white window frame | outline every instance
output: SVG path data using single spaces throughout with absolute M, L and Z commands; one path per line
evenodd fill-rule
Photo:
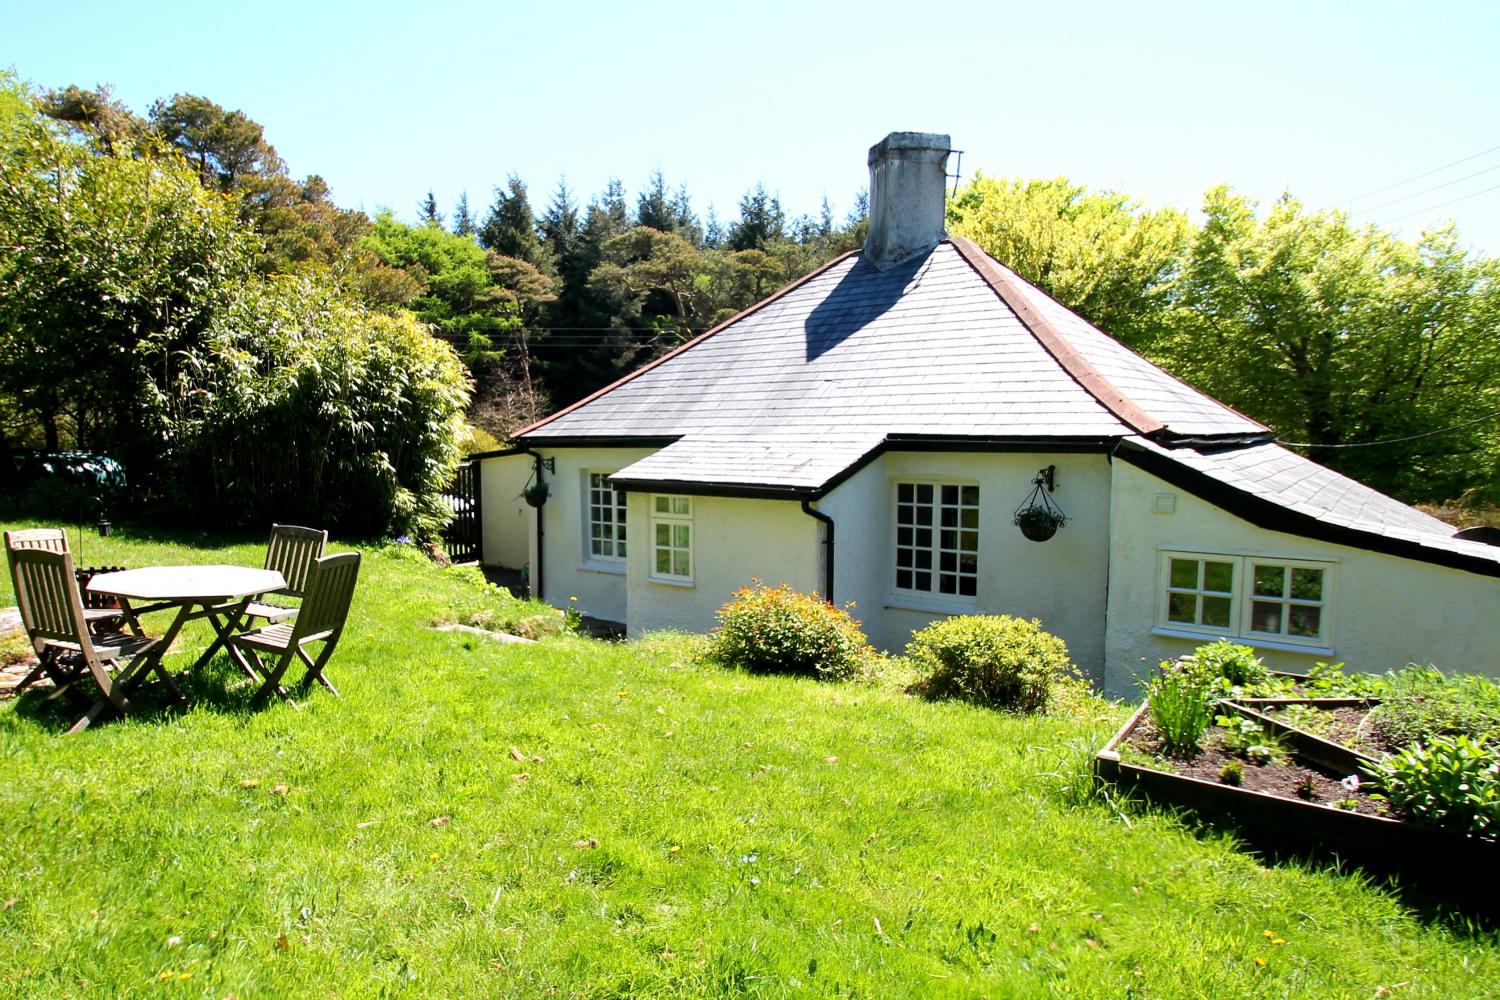
M 606 471 L 597 469 L 583 471 L 583 563 L 603 566 L 611 570 L 622 570 L 626 561 L 629 543 L 628 524 L 626 517 L 627 493 L 607 483 L 607 477 L 619 470 Z M 611 521 L 596 520 L 596 513 L 602 508 L 596 502 L 595 492 L 602 489 L 612 494 Z M 595 541 L 605 541 L 613 553 L 606 554 L 595 551 Z M 596 537 L 596 528 L 601 531 Z M 600 481 L 596 486 L 595 477 Z
M 1336 623 L 1338 559 L 1314 559 L 1270 553 L 1163 548 L 1158 550 L 1156 586 L 1155 634 L 1205 639 L 1228 638 L 1253 646 L 1332 654 Z M 1173 593 L 1193 593 L 1224 596 L 1222 591 L 1202 589 L 1205 573 L 1201 566 L 1204 561 L 1231 563 L 1233 576 L 1230 597 L 1230 623 L 1227 628 L 1173 621 L 1168 618 L 1169 595 Z M 1254 592 L 1254 573 L 1257 566 L 1275 566 L 1284 570 L 1309 569 L 1322 571 L 1320 600 L 1296 599 L 1286 593 L 1291 579 L 1289 572 L 1281 597 L 1257 596 Z M 1315 637 L 1288 634 L 1289 613 L 1283 609 L 1278 633 L 1252 629 L 1256 601 L 1279 604 L 1285 609 L 1294 605 L 1319 607 L 1319 632 Z M 1172 558 L 1197 560 L 1200 564 L 1198 589 L 1171 586 L 1171 562 Z
M 651 494 L 650 499 L 650 528 L 649 545 L 650 571 L 648 576 L 651 580 L 679 585 L 693 584 L 695 563 L 693 497 L 677 494 Z M 669 566 L 675 566 L 677 553 L 685 554 L 686 573 L 658 570 L 659 555 L 664 551 L 669 553 Z M 667 546 L 662 546 L 659 537 L 661 527 L 667 528 L 669 535 Z M 685 544 L 678 543 L 685 538 Z
M 906 601 L 974 606 L 978 600 L 981 533 L 982 494 L 978 481 L 953 478 L 903 477 L 890 481 L 892 535 L 888 537 L 892 558 L 890 582 L 893 594 Z M 933 492 L 931 504 L 920 504 L 933 510 L 933 523 L 929 525 L 905 525 L 901 523 L 901 491 L 904 486 L 912 487 L 914 494 L 922 487 L 930 487 Z M 949 487 L 958 490 L 958 504 L 954 508 L 957 512 L 957 524 L 946 528 L 942 525 L 942 490 Z M 930 568 L 901 567 L 901 554 L 904 549 L 930 554 Z M 902 530 L 908 526 L 915 532 L 928 529 L 932 532 L 929 545 L 902 542 Z M 943 530 L 958 532 L 957 547 L 945 552 L 942 542 Z M 917 573 L 930 573 L 931 588 L 924 589 L 915 586 Z M 955 576 L 955 593 L 944 592 L 941 588 L 943 575 Z M 975 548 L 967 554 L 962 548 L 963 534 L 973 534 Z M 954 570 L 942 570 L 942 557 L 948 552 L 954 556 Z M 965 554 L 972 555 L 975 564 L 972 572 L 961 569 Z M 973 504 L 963 503 L 963 492 L 966 488 L 976 491 Z M 964 579 L 973 579 L 974 594 L 961 593 Z M 902 587 L 900 583 L 902 571 L 911 572 L 912 586 Z M 964 524 L 964 511 L 973 511 L 972 526 Z

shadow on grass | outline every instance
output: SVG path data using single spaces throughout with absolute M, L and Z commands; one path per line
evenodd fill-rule
M 1465 937 L 1488 937 L 1500 931 L 1500 874 L 1492 869 L 1477 871 L 1442 857 L 1393 857 L 1377 854 L 1362 855 L 1308 842 L 1295 831 L 1280 831 L 1201 813 L 1170 804 L 1155 803 L 1142 796 L 1128 796 L 1129 810 L 1136 814 L 1144 813 L 1170 817 L 1202 840 L 1221 839 L 1266 867 L 1302 870 L 1355 879 L 1390 896 L 1417 919 Z
M 216 714 L 246 718 L 281 701 L 275 694 L 257 700 L 253 697 L 259 686 L 236 667 L 226 654 L 220 653 L 197 670 L 185 675 L 175 675 L 175 679 L 187 702 L 179 701 L 163 683 L 154 679 L 143 684 L 130 695 L 133 711 L 126 718 L 111 709 L 92 724 L 90 730 L 103 726 L 157 725 L 180 716 L 193 709 L 202 709 Z M 54 697 L 51 689 L 29 689 L 17 699 L 15 710 L 17 715 L 55 734 L 65 734 L 97 698 L 98 689 L 89 679 L 75 684 L 60 696 Z M 292 687 L 293 698 L 299 700 L 307 693 L 306 687 Z

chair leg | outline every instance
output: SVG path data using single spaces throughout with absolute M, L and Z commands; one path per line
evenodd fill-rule
M 297 708 L 288 691 L 279 682 L 290 664 L 294 650 L 289 650 L 279 658 L 272 669 L 267 670 L 264 663 L 252 648 L 250 652 L 265 679 L 259 688 L 252 697 L 252 701 L 257 701 L 274 691 Z
M 325 644 L 315 661 L 308 657 L 304 649 L 299 646 L 297 653 L 306 666 L 307 672 L 301 683 L 309 687 L 314 680 L 320 683 L 328 690 L 337 697 L 341 697 L 337 689 L 326 677 L 322 671 L 332 653 L 335 643 L 330 642 Z

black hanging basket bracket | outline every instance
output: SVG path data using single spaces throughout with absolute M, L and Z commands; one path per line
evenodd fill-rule
M 1056 474 L 1055 465 L 1050 465 L 1040 470 L 1032 481 L 1032 490 L 1014 512 L 1013 521 L 1021 530 L 1025 537 L 1034 541 L 1047 541 L 1067 522 L 1067 517 L 1050 495 L 1056 489 Z

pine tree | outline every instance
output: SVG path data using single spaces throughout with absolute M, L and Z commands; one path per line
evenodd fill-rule
M 495 200 L 478 233 L 479 241 L 482 246 L 503 256 L 512 257 L 526 261 L 544 272 L 551 272 L 551 263 L 544 253 L 537 233 L 535 219 L 528 197 L 525 183 L 514 173 L 508 179 L 508 190 L 496 187 Z
M 460 195 L 453 214 L 453 226 L 452 230 L 455 234 L 463 236 L 474 236 L 477 230 L 476 224 L 469 208 L 466 191 Z
M 756 188 L 742 197 L 740 204 L 740 220 L 731 226 L 728 241 L 730 248 L 735 250 L 764 249 L 772 244 L 784 241 L 786 220 L 777 197 L 768 193 L 762 184 L 757 184 Z
M 436 228 L 441 228 L 443 220 L 438 208 L 433 191 L 429 188 L 426 197 L 419 205 L 418 217 L 419 223 Z

